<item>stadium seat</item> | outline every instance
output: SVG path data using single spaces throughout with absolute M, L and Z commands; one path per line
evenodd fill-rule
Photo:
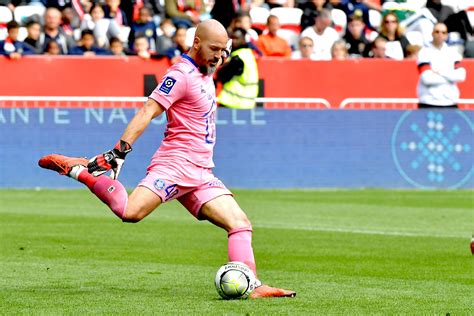
M 474 7 L 473 10 L 470 10 L 466 12 L 471 25 L 472 26 L 474 27 Z
M 277 16 L 279 18 L 280 24 L 288 24 L 299 25 L 301 22 L 301 17 L 303 13 L 302 9 L 296 8 L 282 7 L 278 7 L 270 10 L 270 14 L 273 15 Z
M 345 32 L 347 23 L 347 17 L 344 11 L 340 9 L 332 9 L 331 12 L 332 21 L 333 21 L 335 28 L 338 32 L 338 33 L 342 34 Z
M 277 36 L 284 38 L 288 43 L 291 47 L 293 51 L 294 50 L 298 49 L 299 33 L 300 32 L 295 32 L 294 30 L 288 29 L 284 29 L 282 28 L 277 31 Z
M 24 41 L 28 35 L 28 31 L 27 31 L 26 27 L 20 27 L 19 29 L 18 40 L 20 41 Z
M 73 37 L 75 41 L 79 41 L 81 37 L 81 32 L 83 31 L 79 28 L 75 28 L 77 29 L 74 29 L 73 33 Z
M 400 4 L 397 2 L 391 1 L 387 1 L 389 2 L 385 2 L 382 6 L 382 11 L 395 11 L 400 9 Z
M 130 34 L 131 28 L 128 26 L 120 26 L 120 32 L 118 36 L 118 37 L 122 43 L 128 43 L 128 39 Z
M 423 35 L 421 32 L 417 31 L 409 31 L 405 33 L 405 35 L 410 44 L 415 45 L 423 46 L 424 42 Z
M 194 36 L 196 31 L 196 27 L 192 27 L 187 29 L 185 42 L 188 47 L 191 47 L 193 44 Z
M 0 27 L 0 41 L 4 40 L 6 38 L 8 34 L 7 32 L 7 28 L 5 27 Z
M 0 24 L 5 24 L 9 22 L 13 19 L 13 15 L 9 8 L 5 6 L 0 6 Z
M 258 29 L 263 30 L 266 28 L 266 24 L 268 16 L 270 15 L 270 11 L 268 9 L 261 7 L 255 7 L 251 9 L 249 13 L 252 21 L 252 27 Z
M 41 20 L 43 16 L 46 8 L 40 5 L 24 5 L 22 6 L 17 6 L 14 11 L 14 15 L 15 19 L 19 24 L 24 25 L 31 16 L 37 15 Z
M 372 26 L 373 27 L 378 30 L 380 28 L 382 19 L 382 15 L 379 11 L 371 9 L 369 11 L 369 21 Z

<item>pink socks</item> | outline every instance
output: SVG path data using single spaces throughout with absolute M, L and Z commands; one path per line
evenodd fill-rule
M 252 245 L 252 227 L 243 227 L 239 228 L 233 229 L 228 232 L 228 255 L 230 261 L 237 261 L 242 262 L 249 266 L 256 275 L 256 267 Z
M 123 219 L 128 199 L 128 194 L 122 184 L 118 181 L 112 179 L 105 175 L 95 177 L 88 173 L 87 169 L 84 168 L 77 177 L 78 181 L 85 184 L 90 190 L 116 214 L 119 218 Z

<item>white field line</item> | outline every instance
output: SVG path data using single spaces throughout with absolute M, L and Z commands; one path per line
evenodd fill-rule
M 367 229 L 338 228 L 336 227 L 319 227 L 291 225 L 254 224 L 253 227 L 257 228 L 280 229 L 304 230 L 309 231 L 332 232 L 360 234 L 391 236 L 414 237 L 442 238 L 462 238 L 471 239 L 471 234 L 437 234 L 425 232 L 414 232 L 392 231 L 373 230 Z

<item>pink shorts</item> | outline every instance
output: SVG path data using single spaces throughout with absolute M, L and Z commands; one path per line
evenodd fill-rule
M 197 166 L 186 160 L 181 158 L 173 158 L 172 160 L 168 160 L 163 164 L 155 164 L 148 169 L 146 177 L 137 185 L 148 188 L 160 197 L 163 203 L 176 199 L 194 216 L 198 219 L 203 219 L 198 216 L 203 204 L 221 195 L 233 195 L 219 179 L 212 174 L 212 170 L 210 169 Z

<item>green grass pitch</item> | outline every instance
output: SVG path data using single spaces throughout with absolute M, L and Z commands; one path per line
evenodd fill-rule
M 235 190 L 236 198 L 246 211 L 254 226 L 253 244 L 260 278 L 266 283 L 296 290 L 297 298 L 230 301 L 220 300 L 213 284 L 214 273 L 227 259 L 227 233 L 206 222 L 197 222 L 177 201 L 164 205 L 138 224 L 123 224 L 87 190 L 0 190 L 0 314 L 166 314 L 175 315 L 194 314 L 203 315 L 242 314 L 261 315 L 284 314 L 292 315 L 325 314 L 408 314 L 463 315 L 474 314 L 474 258 L 469 249 L 474 217 L 474 192 L 469 190 L 451 191 L 357 190 L 326 191 L 297 190 L 266 191 Z

